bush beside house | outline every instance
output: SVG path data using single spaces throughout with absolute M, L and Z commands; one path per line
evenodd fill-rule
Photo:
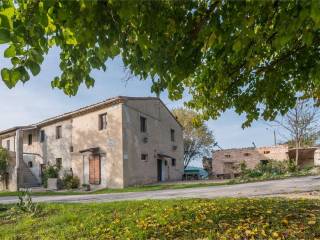
M 49 166 L 44 170 L 43 175 L 43 184 L 45 188 L 48 188 L 49 184 L 48 183 L 49 180 L 51 182 L 53 186 L 50 186 L 50 189 L 62 189 L 60 188 L 67 189 L 75 189 L 79 188 L 80 183 L 80 179 L 76 176 L 70 175 L 71 174 L 67 174 L 61 179 L 59 175 L 59 174 L 61 170 L 58 166 Z

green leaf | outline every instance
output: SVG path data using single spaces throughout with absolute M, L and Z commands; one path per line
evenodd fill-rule
M 232 47 L 235 52 L 239 52 L 241 50 L 242 46 L 242 44 L 240 40 L 237 40 L 233 45 L 233 47 Z
M 0 28 L 0 44 L 6 43 L 10 41 L 10 31 L 6 29 L 2 28 Z
M 8 29 L 12 29 L 12 25 L 13 26 L 11 18 L 13 17 L 14 13 L 14 9 L 12 8 L 8 8 L 4 11 L 0 12 L 0 17 L 1 27 L 4 28 Z
M 7 87 L 11 89 L 13 87 L 14 87 L 19 80 L 21 76 L 18 70 L 16 69 L 10 70 L 6 68 L 5 68 L 1 70 L 1 75 L 3 80 Z
M 19 70 L 18 69 L 14 69 L 11 71 L 10 78 L 11 84 L 14 86 L 19 81 L 21 77 L 21 74 Z
M 4 57 L 9 58 L 14 57 L 16 54 L 15 46 L 13 45 L 10 46 L 10 47 L 6 49 L 4 53 Z
M 29 74 L 25 68 L 26 67 L 21 66 L 16 69 L 19 71 L 21 77 L 21 81 L 24 83 L 28 81 L 30 78 Z
M 9 20 L 6 16 L 0 14 L 0 24 L 1 28 L 10 29 L 10 25 Z
M 40 71 L 41 70 L 40 65 L 35 62 L 31 61 L 28 61 L 27 65 L 33 75 L 34 76 L 38 75 Z
M 15 57 L 11 58 L 11 63 L 14 65 L 18 65 L 20 63 L 20 59 L 18 57 Z
M 6 68 L 3 68 L 1 71 L 1 76 L 3 81 L 6 82 L 10 81 L 10 70 Z
M 34 61 L 38 63 L 42 63 L 44 59 L 41 53 L 38 51 L 34 49 L 32 49 L 31 52 L 31 56 Z
M 312 33 L 308 32 L 304 34 L 302 40 L 303 38 L 303 42 L 307 45 L 309 46 L 311 45 L 313 40 L 313 36 Z
M 52 88 L 59 87 L 60 82 L 60 78 L 59 77 L 55 77 L 53 81 L 51 82 L 51 86 Z
M 312 0 L 311 3 L 311 17 L 316 24 L 319 24 L 320 22 L 320 2 L 317 0 Z

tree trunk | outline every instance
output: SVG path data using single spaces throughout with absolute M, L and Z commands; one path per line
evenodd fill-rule
M 299 145 L 297 140 L 296 142 L 296 148 L 295 161 L 295 165 L 298 166 L 299 154 Z

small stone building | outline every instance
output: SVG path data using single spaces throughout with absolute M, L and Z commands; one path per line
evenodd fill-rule
M 289 159 L 288 152 L 288 145 L 275 145 L 277 146 L 264 147 L 250 148 L 230 149 L 213 151 L 212 158 L 203 158 L 203 164 L 204 168 L 208 171 L 210 177 L 219 177 L 228 178 L 236 176 L 239 172 L 239 165 L 241 162 L 245 162 L 248 168 L 252 169 L 256 167 L 260 163 L 267 162 L 270 160 L 276 160 L 281 161 Z

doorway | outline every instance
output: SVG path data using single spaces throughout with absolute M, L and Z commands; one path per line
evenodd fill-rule
M 101 166 L 100 155 L 91 155 L 89 158 L 89 183 L 97 185 L 101 183 Z
M 162 181 L 162 160 L 161 159 L 157 159 L 157 177 L 158 181 Z

